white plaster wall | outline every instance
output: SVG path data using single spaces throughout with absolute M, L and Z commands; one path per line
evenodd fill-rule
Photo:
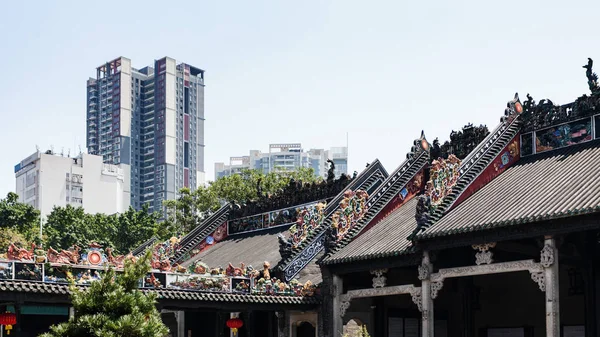
M 102 157 L 84 154 L 76 166 L 72 158 L 64 157 L 55 155 L 41 154 L 40 159 L 30 169 L 19 172 L 16 178 L 16 188 L 18 194 L 24 191 L 25 178 L 28 171 L 39 170 L 35 186 L 38 190 L 38 208 L 45 219 L 55 206 L 63 207 L 67 205 L 66 197 L 69 184 L 66 178 L 66 173 L 83 175 L 83 190 L 81 196 L 83 200 L 83 204 L 71 204 L 75 206 L 81 206 L 89 213 L 100 213 L 111 214 L 125 211 L 129 206 L 130 200 L 129 189 L 128 170 L 124 170 L 121 176 L 102 173 Z M 80 166 L 83 161 L 83 167 Z
M 166 137 L 165 144 L 165 159 L 167 164 L 176 165 L 176 112 L 176 71 L 175 66 L 176 68 L 175 60 L 170 58 L 166 58 L 165 90 L 165 102 L 166 106 L 165 111 L 165 133 Z
M 131 137 L 131 117 L 132 119 L 131 104 L 132 100 L 131 93 L 131 85 L 132 81 L 131 74 L 131 61 L 126 58 L 121 58 L 120 90 L 120 135 Z

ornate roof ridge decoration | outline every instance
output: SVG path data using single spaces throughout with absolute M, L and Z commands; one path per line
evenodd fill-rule
M 434 183 L 432 188 L 428 188 L 429 193 L 420 196 L 416 207 L 415 218 L 417 222 L 416 228 L 407 239 L 413 242 L 418 234 L 427 229 L 438 220 L 452 207 L 454 203 L 469 186 L 494 160 L 520 131 L 520 125 L 517 118 L 524 110 L 516 93 L 513 100 L 509 101 L 499 125 L 461 161 L 452 158 L 452 166 L 450 177 L 443 173 L 440 181 L 443 188 L 438 191 Z M 443 171 L 448 171 L 439 163 L 433 166 L 433 178 L 438 179 L 441 166 Z M 441 195 L 434 194 L 442 191 Z
M 288 257 L 292 250 L 299 247 L 310 235 L 320 228 L 325 218 L 325 214 L 324 214 L 327 203 L 326 202 L 322 202 L 310 207 L 302 209 L 297 215 L 296 223 L 289 228 L 289 237 L 286 238 L 282 233 L 278 234 L 279 245 L 279 249 L 281 257 L 284 258 Z
M 319 296 L 308 296 L 304 297 L 298 296 L 275 296 L 259 294 L 229 293 L 190 291 L 177 289 L 159 288 L 154 289 L 149 288 L 139 290 L 145 293 L 154 293 L 158 294 L 158 300 L 179 300 L 202 301 L 213 301 L 239 303 L 247 304 L 250 303 L 259 303 L 277 305 L 285 304 L 288 305 L 298 305 L 317 304 L 321 301 Z M 0 280 L 0 287 L 6 292 L 15 292 L 62 295 L 66 296 L 70 293 L 69 284 L 57 284 L 23 280 Z M 85 289 L 86 284 L 77 285 L 77 289 Z
M 238 268 L 229 263 L 227 267 L 210 268 L 203 262 L 197 261 L 187 268 L 179 266 L 171 268 L 168 257 L 177 246 L 177 239 L 173 238 L 162 244 L 156 245 L 151 263 L 152 268 L 142 280 L 139 289 L 171 289 L 204 292 L 254 294 L 280 296 L 312 296 L 319 292 L 318 287 L 308 280 L 303 284 L 294 279 L 287 283 L 270 276 L 270 263 L 265 261 L 261 270 L 256 270 L 251 266 L 243 264 Z M 0 280 L 23 281 L 33 281 L 50 284 L 66 284 L 73 282 L 77 285 L 87 285 L 102 278 L 107 266 L 114 267 L 118 273 L 123 273 L 123 258 L 115 262 L 111 257 L 109 248 L 109 256 L 104 255 L 104 251 L 101 246 L 92 244 L 84 254 L 78 255 L 79 250 L 77 246 L 70 250 L 64 250 L 57 254 L 49 253 L 47 258 L 41 259 L 37 256 L 17 253 L 13 248 L 7 259 L 0 260 Z M 131 254 L 125 256 L 125 260 L 134 258 Z M 50 248 L 49 252 L 56 252 Z M 164 263 L 168 265 L 166 269 Z
M 419 139 L 414 140 L 411 150 L 407 155 L 405 160 L 384 182 L 376 191 L 369 196 L 367 204 L 368 211 L 365 215 L 348 233 L 344 238 L 328 247 L 327 252 L 323 260 L 329 257 L 352 241 L 385 207 L 389 202 L 405 188 L 411 181 L 429 162 L 431 146 L 427 141 L 423 130 Z
M 227 203 L 206 219 L 189 233 L 182 237 L 179 244 L 179 247 L 172 259 L 172 262 L 182 262 L 181 259 L 184 258 L 187 253 L 197 246 L 225 222 L 232 207 L 232 204 Z
M 131 252 L 134 256 L 138 257 L 141 255 L 158 240 L 158 237 L 154 236 L 151 238 L 137 247 Z
M 562 105 L 555 105 L 550 99 L 543 99 L 536 103 L 531 96 L 527 93 L 527 99 L 523 104 L 523 112 L 521 116 L 522 126 L 521 130 L 525 133 L 576 120 L 594 115 L 600 113 L 600 88 L 597 74 L 592 71 L 593 60 L 588 57 L 588 63 L 582 67 L 586 69 L 586 74 L 588 86 L 591 92 L 590 97 L 585 94 L 575 100 L 574 102 Z
M 298 244 L 297 248 L 292 247 L 286 240 L 279 239 L 280 249 L 280 253 L 283 259 L 273 269 L 283 271 L 286 280 L 290 280 L 294 277 L 319 253 L 324 250 L 324 238 L 325 228 L 331 224 L 331 217 L 338 208 L 346 190 L 353 189 L 362 189 L 368 191 L 374 190 L 388 177 L 388 173 L 383 166 L 377 159 L 371 163 L 348 185 L 346 189 L 329 202 L 324 211 L 325 217 L 323 224 L 308 234 L 305 240 Z
M 368 212 L 367 201 L 369 196 L 367 192 L 363 190 L 351 191 L 353 190 L 347 190 L 344 194 L 344 198 L 340 203 L 340 207 L 331 217 L 332 221 L 330 226 L 326 228 L 325 239 L 325 247 L 328 247 L 341 241 L 347 234 L 364 216 Z
M 4 258 L 10 261 L 25 263 L 48 263 L 52 265 L 62 265 L 84 267 L 98 267 L 111 266 L 117 268 L 122 268 L 126 260 L 135 261 L 137 258 L 131 253 L 124 255 L 113 255 L 113 250 L 110 246 L 105 249 L 99 244 L 93 242 L 88 245 L 88 248 L 83 250 L 78 246 L 74 245 L 68 249 L 63 249 L 58 251 L 50 247 L 45 251 L 41 249 L 37 249 L 35 244 L 31 244 L 31 251 L 11 243 L 8 248 L 6 254 L 1 254 L 0 258 Z

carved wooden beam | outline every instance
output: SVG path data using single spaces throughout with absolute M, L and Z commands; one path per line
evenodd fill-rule
M 349 307 L 352 300 L 356 298 L 363 298 L 384 296 L 408 294 L 412 296 L 413 301 L 419 308 L 421 310 L 420 300 L 421 288 L 411 284 L 409 285 L 405 285 L 371 288 L 351 290 L 340 296 L 341 305 L 340 303 L 340 313 L 342 317 L 345 315 L 346 311 Z

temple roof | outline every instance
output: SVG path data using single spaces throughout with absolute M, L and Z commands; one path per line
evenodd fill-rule
M 469 232 L 586 214 L 600 212 L 600 140 L 593 141 L 523 158 L 444 216 L 437 222 L 416 238 L 423 239 Z
M 394 206 L 395 203 L 404 203 L 403 209 L 408 213 L 410 213 L 413 220 L 412 224 L 411 231 L 416 227 L 416 222 L 414 219 L 416 203 L 412 203 L 413 207 L 406 207 L 410 200 L 405 201 L 400 197 L 404 190 L 408 195 L 422 190 L 422 171 L 429 161 L 429 145 L 422 133 L 421 139 L 415 140 L 412 152 L 407 155 L 407 159 L 383 182 L 376 191 L 369 196 L 368 201 L 368 210 L 364 217 L 358 221 L 354 227 L 352 227 L 344 237 L 329 248 L 328 256 L 322 261 L 328 261 L 337 260 L 337 252 L 343 249 L 365 230 L 366 230 L 374 223 L 378 221 L 380 214 L 384 215 L 386 210 L 389 211 L 386 207 Z M 410 188 L 409 184 L 415 186 L 415 191 L 409 192 Z M 406 241 L 404 237 L 402 241 Z
M 264 261 L 267 261 L 273 266 L 277 264 L 281 258 L 279 251 L 279 245 L 277 235 L 287 231 L 289 227 L 285 226 L 271 229 L 232 236 L 228 237 L 222 241 L 216 243 L 211 247 L 201 252 L 192 259 L 182 264 L 185 266 L 198 260 L 203 262 L 212 267 L 221 267 L 225 268 L 230 262 L 237 268 L 242 261 L 247 266 L 253 266 L 254 269 L 262 269 Z
M 415 214 L 415 209 L 417 202 L 417 198 L 413 198 L 403 205 L 393 211 L 379 222 L 332 255 L 323 260 L 324 264 L 344 263 L 349 262 L 398 255 L 406 252 L 411 245 L 411 242 L 405 238 L 412 232 L 416 225 Z

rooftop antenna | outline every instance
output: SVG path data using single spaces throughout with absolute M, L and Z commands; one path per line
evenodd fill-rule
M 64 157 L 64 147 L 62 147 L 61 150 L 61 157 Z
M 36 152 L 39 152 L 39 145 L 36 144 L 36 146 L 35 144 Z
M 52 144 L 50 147 L 50 150 L 51 154 L 54 154 L 54 148 Z
M 77 146 L 79 147 L 79 155 L 83 154 L 82 153 L 81 145 Z
M 68 151 L 68 155 L 67 153 L 68 158 L 70 158 L 70 153 L 71 149 L 69 147 Z

